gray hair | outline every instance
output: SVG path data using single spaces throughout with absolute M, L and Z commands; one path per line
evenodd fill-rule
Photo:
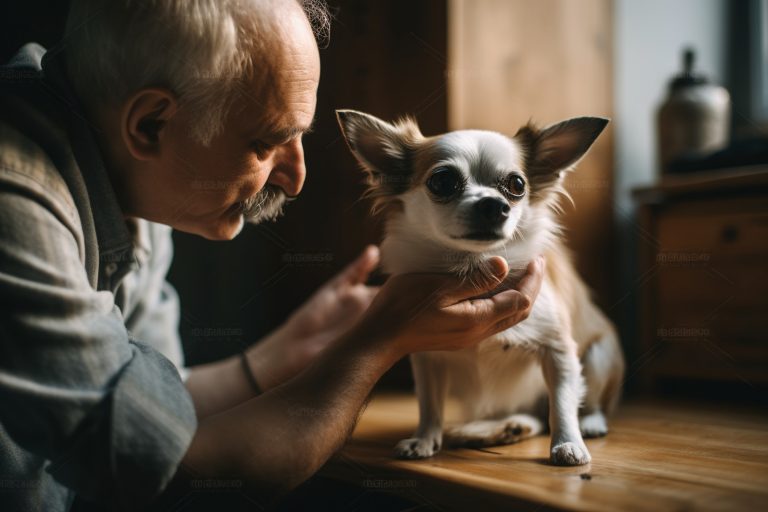
M 261 15 L 264 9 L 279 9 L 286 0 L 73 0 L 67 21 L 64 42 L 69 79 L 80 99 L 92 108 L 117 103 L 143 87 L 156 86 L 166 87 L 176 94 L 180 105 L 196 113 L 191 135 L 206 145 L 221 130 L 236 89 L 253 69 L 252 59 L 263 46 L 263 34 L 270 30 L 269 17 Z M 324 0 L 295 0 L 303 9 L 321 47 L 327 42 L 330 34 L 330 16 Z

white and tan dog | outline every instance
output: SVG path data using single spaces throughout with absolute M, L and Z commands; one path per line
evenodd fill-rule
M 516 442 L 543 432 L 547 415 L 551 438 L 551 462 L 560 465 L 586 464 L 592 459 L 582 438 L 607 434 L 606 416 L 617 405 L 625 367 L 614 327 L 591 300 L 587 288 L 576 272 L 561 239 L 561 228 L 556 219 L 564 172 L 576 165 L 608 123 L 607 119 L 585 117 L 568 120 L 541 130 L 530 124 L 521 128 L 511 139 L 495 132 L 471 130 L 456 131 L 433 137 L 423 137 L 414 121 L 407 119 L 391 124 L 359 111 L 341 110 L 336 113 L 349 147 L 369 175 L 369 195 L 374 198 L 374 210 L 383 212 L 386 218 L 385 238 L 381 246 L 383 271 L 392 274 L 419 271 L 449 272 L 464 275 L 483 269 L 487 258 L 501 255 L 510 265 L 510 282 L 519 278 L 536 255 L 544 254 L 547 268 L 540 293 L 527 320 L 480 343 L 476 348 L 453 352 L 432 352 L 413 354 L 411 360 L 420 409 L 420 421 L 414 437 L 400 442 L 395 451 L 401 458 L 423 458 L 433 456 L 443 444 L 443 405 L 448 390 L 462 403 L 466 423 L 446 430 L 446 443 L 455 446 L 486 446 Z

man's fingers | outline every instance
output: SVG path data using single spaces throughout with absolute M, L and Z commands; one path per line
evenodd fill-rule
M 498 287 L 507 275 L 509 270 L 507 262 L 501 257 L 495 256 L 486 261 L 490 269 L 490 275 L 477 271 L 466 278 L 459 284 L 448 291 L 444 297 L 446 304 L 454 304 L 463 300 L 489 292 Z
M 528 265 L 526 273 L 516 287 L 495 294 L 486 298 L 478 298 L 460 302 L 450 307 L 453 311 L 483 316 L 494 325 L 493 332 L 498 332 L 510 327 L 527 318 L 537 297 L 543 280 L 544 270 L 544 262 L 543 257 L 539 257 Z
M 364 283 L 367 279 L 369 275 L 379 263 L 379 250 L 377 246 L 373 245 L 368 245 L 357 259 L 350 263 L 342 273 L 342 279 L 352 284 Z
M 545 259 L 542 255 L 530 262 L 524 276 L 515 288 L 521 293 L 527 297 L 532 301 L 537 297 L 540 290 L 544 275 L 545 265 Z
M 357 296 L 361 302 L 367 307 L 379 292 L 381 287 L 379 286 L 361 286 Z
M 515 315 L 520 311 L 530 309 L 532 303 L 532 299 L 519 291 L 512 289 L 497 294 L 485 300 L 492 302 L 492 310 L 495 317 L 500 320 Z
M 516 325 L 521 322 L 527 318 L 527 313 L 518 313 L 498 321 L 494 325 L 488 335 L 491 336 L 504 331 Z
M 493 311 L 498 319 L 496 332 L 510 327 L 523 320 L 528 316 L 541 287 L 544 275 L 545 259 L 540 255 L 528 265 L 526 273 L 515 289 L 506 290 L 495 295 L 489 299 L 493 302 Z

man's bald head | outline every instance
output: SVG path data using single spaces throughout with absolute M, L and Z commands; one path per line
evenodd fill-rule
M 314 117 L 320 69 L 319 55 L 312 24 L 326 37 L 328 19 L 319 0 L 109 0 L 74 0 L 65 38 L 69 78 L 97 128 L 96 136 L 123 213 L 217 240 L 230 239 L 238 234 L 246 221 L 257 222 L 277 218 L 288 198 L 298 196 L 306 176 L 302 140 Z
M 330 22 L 324 2 L 317 0 L 160 0 L 152 1 L 119 0 L 72 0 L 64 42 L 69 78 L 77 94 L 90 110 L 96 111 L 103 107 L 114 108 L 142 87 L 163 87 L 175 94 L 181 107 L 198 113 L 198 120 L 190 127 L 196 139 L 206 144 L 221 129 L 234 93 L 256 75 L 283 67 L 284 63 L 274 62 L 291 52 L 290 42 L 297 38 L 315 35 L 320 41 L 328 38 Z M 302 15 L 297 22 L 296 12 Z

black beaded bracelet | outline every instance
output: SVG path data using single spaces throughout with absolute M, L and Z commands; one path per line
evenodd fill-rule
M 248 362 L 246 353 L 241 351 L 240 357 L 244 373 L 252 388 L 256 395 L 262 394 L 262 391 L 252 371 Z

